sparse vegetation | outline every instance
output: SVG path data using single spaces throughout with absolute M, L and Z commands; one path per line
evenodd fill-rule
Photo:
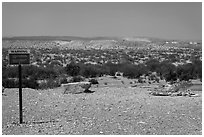
M 168 47 L 162 43 L 154 43 L 148 42 L 145 46 L 141 43 L 134 43 L 124 40 L 110 43 L 103 42 L 100 46 L 101 50 L 95 49 L 90 49 L 91 46 L 97 46 L 97 42 L 93 41 L 96 45 L 84 42 L 87 49 L 77 49 L 76 44 L 72 41 L 73 44 L 71 49 L 63 48 L 70 43 L 66 41 L 64 45 L 60 45 L 60 42 L 46 41 L 41 42 L 32 41 L 32 44 L 39 45 L 42 47 L 31 49 L 31 65 L 22 67 L 23 76 L 23 87 L 38 89 L 38 91 L 31 89 L 23 89 L 23 97 L 24 125 L 19 127 L 17 116 L 18 112 L 16 105 L 18 101 L 16 89 L 7 89 L 9 88 L 18 87 L 18 68 L 15 66 L 8 66 L 7 49 L 3 48 L 2 71 L 2 84 L 5 88 L 2 98 L 2 126 L 2 134 L 100 134 L 172 134 L 201 134 L 202 128 L 202 87 L 199 82 L 197 87 L 191 88 L 192 92 L 199 95 L 195 98 L 184 97 L 180 98 L 173 98 L 153 97 L 147 92 L 155 89 L 159 85 L 165 89 L 168 84 L 163 80 L 176 84 L 178 80 L 202 79 L 202 70 L 201 51 L 188 48 L 175 47 L 171 45 Z M 73 82 L 88 81 L 95 85 L 91 89 L 81 94 L 74 95 L 70 93 L 69 95 L 64 95 L 64 87 L 56 88 L 63 84 Z M 113 47 L 112 43 L 119 47 L 118 49 L 103 49 L 104 45 L 108 47 Z M 177 86 L 172 92 L 172 97 L 178 89 Z M 18 45 L 22 45 L 21 41 L 17 41 Z M 183 90 L 187 89 L 184 83 Z M 49 89 L 54 88 L 50 90 L 39 90 L 42 89 Z M 120 49 L 122 44 L 124 49 Z M 104 123 L 104 114 L 106 120 Z M 56 44 L 59 49 L 54 46 Z M 183 93 L 177 92 L 179 95 Z M 14 40 L 12 44 L 16 43 Z
M 159 82 L 159 78 L 157 76 L 153 75 L 149 72 L 155 71 L 159 75 L 161 79 L 172 82 L 172 83 L 178 79 L 181 81 L 183 80 L 187 81 L 190 79 L 202 79 L 202 65 L 200 62 L 194 63 L 175 66 L 169 62 L 165 61 L 160 63 L 156 61 L 155 62 L 147 63 L 146 65 L 142 64 L 137 65 L 131 64 L 122 64 L 112 65 L 108 64 L 100 65 L 91 65 L 93 64 L 86 65 L 82 65 L 71 63 L 64 67 L 64 71 L 59 72 L 59 71 L 54 69 L 54 67 L 47 67 L 49 68 L 31 66 L 27 67 L 27 66 L 23 67 L 23 87 L 38 88 L 44 87 L 42 85 L 38 85 L 36 81 L 39 80 L 46 80 L 50 82 L 43 84 L 47 87 L 56 87 L 56 86 L 66 82 L 65 78 L 56 84 L 55 82 L 52 83 L 51 81 L 56 81 L 63 78 L 63 75 L 67 74 L 73 77 L 72 81 L 68 82 L 78 82 L 83 80 L 80 75 L 86 78 L 90 78 L 99 77 L 104 75 L 108 75 L 112 74 L 115 78 L 115 72 L 119 71 L 123 73 L 123 76 L 129 78 L 134 79 L 136 78 L 141 83 L 145 82 L 139 76 L 145 75 L 149 77 L 149 79 L 154 81 Z M 8 69 L 3 69 L 4 73 L 2 75 L 3 83 L 2 83 L 4 87 L 10 88 L 14 87 L 18 87 L 18 80 L 17 82 L 18 74 L 17 67 L 8 67 Z M 61 72 L 66 72 L 64 74 Z M 117 65 L 117 70 L 116 68 Z
M 77 49 L 71 48 L 62 48 L 69 43 L 64 41 L 61 43 L 67 43 L 64 45 L 60 45 L 60 41 L 36 41 L 38 40 L 29 41 L 28 39 L 24 40 L 11 40 L 5 39 L 3 41 L 2 72 L 2 85 L 6 87 L 18 87 L 18 70 L 17 66 L 9 66 L 7 57 L 9 44 L 11 44 L 15 47 L 20 45 L 25 46 L 29 43 L 37 47 L 30 47 L 32 57 L 30 66 L 23 66 L 23 75 L 24 87 L 40 88 L 36 81 L 41 80 L 59 81 L 57 85 L 62 83 L 66 83 L 66 76 L 70 76 L 75 77 L 80 75 L 86 78 L 93 78 L 100 77 L 104 75 L 108 75 L 115 76 L 116 72 L 121 72 L 125 78 L 137 79 L 141 82 L 140 76 L 147 76 L 154 81 L 159 82 L 159 79 L 163 79 L 173 82 L 179 79 L 180 80 L 198 79 L 202 80 L 202 64 L 201 57 L 202 53 L 200 49 L 201 43 L 190 47 L 189 44 L 185 42 L 181 42 L 179 46 L 167 44 L 159 45 L 161 42 L 152 42 L 148 45 L 134 43 L 124 40 L 118 40 L 118 49 L 110 48 L 117 43 L 109 41 L 102 41 L 101 48 L 108 43 L 112 46 L 102 49 L 97 49 L 94 44 L 90 50 L 89 46 L 84 43 L 85 49 L 81 48 Z M 151 73 L 156 71 L 157 77 L 153 77 Z M 129 48 L 126 49 L 119 44 L 124 45 Z

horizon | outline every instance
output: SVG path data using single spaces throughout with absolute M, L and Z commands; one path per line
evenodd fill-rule
M 126 37 L 128 36 L 86 36 L 88 37 L 82 36 L 56 36 L 52 35 L 54 36 L 50 35 L 51 36 L 47 35 L 42 35 L 44 36 L 37 35 L 39 36 L 35 35 L 37 36 L 2 36 L 2 39 L 6 39 L 9 38 L 7 39 L 12 38 L 10 39 L 15 38 L 27 38 L 31 37 L 29 38 L 36 37 L 47 37 L 47 38 L 51 37 L 55 38 L 53 37 L 67 37 L 87 39 L 102 38 L 123 38 L 121 39 L 128 38 L 142 38 L 153 39 L 157 39 L 169 41 L 191 41 L 198 42 L 202 42 L 202 39 L 197 39 L 199 40 L 193 39 L 178 39 L 162 38 L 157 37 L 141 36 L 132 36 Z
M 179 40 L 202 41 L 202 2 L 156 2 L 158 3 L 152 2 L 143 3 L 133 2 L 128 3 L 110 2 L 111 3 L 103 2 L 95 2 L 87 3 L 82 2 L 78 3 L 70 2 L 63 2 L 52 3 L 48 2 L 44 3 L 34 2 L 35 3 L 27 2 L 19 3 L 21 2 L 2 2 L 2 37 L 38 37 L 42 36 L 46 37 L 81 37 L 85 38 L 100 37 L 143 37 L 173 40 Z

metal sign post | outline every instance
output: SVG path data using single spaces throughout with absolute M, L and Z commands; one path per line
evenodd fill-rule
M 21 64 L 30 64 L 30 50 L 16 49 L 12 50 L 9 50 L 9 64 L 12 65 L 18 65 L 19 77 L 19 116 L 20 124 L 24 123 L 23 122 L 23 117 L 22 102 L 22 73 Z
M 23 122 L 23 117 L 22 104 L 22 76 L 21 69 L 21 65 L 20 63 L 18 67 L 19 71 L 19 114 L 20 124 L 24 123 Z

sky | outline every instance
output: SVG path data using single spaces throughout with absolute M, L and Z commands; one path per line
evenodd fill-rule
M 97 2 L 93 3 L 85 2 L 74 3 L 68 2 L 57 2 L 33 3 L 29 2 L 25 3 L 19 2 L 2 2 L 2 37 L 13 36 L 70 36 L 93 37 L 102 36 L 135 37 L 139 36 L 170 39 L 191 40 L 202 40 L 202 2 L 170 2 L 172 3 L 165 2 L 161 3 L 157 2 L 147 2 L 143 3 L 135 2 L 116 2 L 111 3 L 107 2 L 101 3 Z

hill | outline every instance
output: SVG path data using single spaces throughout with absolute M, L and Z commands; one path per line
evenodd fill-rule
M 49 48 L 58 47 L 61 49 L 67 48 L 68 49 L 126 49 L 147 48 L 153 48 L 162 49 L 168 47 L 181 47 L 196 48 L 201 49 L 202 45 L 202 42 L 191 42 L 194 44 L 192 44 L 188 41 L 183 41 L 167 40 L 155 38 L 141 37 L 85 37 L 65 36 L 31 36 L 27 37 L 6 37 L 2 38 L 3 42 L 2 47 L 5 48 L 15 48 L 19 47 L 26 48 Z
M 51 41 L 60 40 L 68 41 L 75 40 L 81 40 L 85 41 L 96 40 L 111 40 L 116 38 L 112 37 L 86 37 L 70 36 L 20 36 L 16 37 L 3 37 L 2 40 L 37 40 L 46 41 L 53 40 Z

